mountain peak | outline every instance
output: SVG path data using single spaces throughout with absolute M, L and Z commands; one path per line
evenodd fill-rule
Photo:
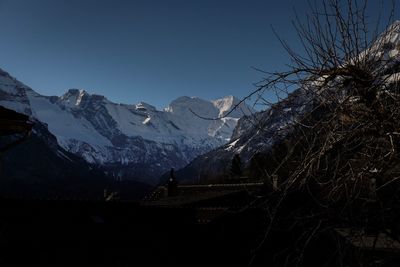
M 400 20 L 397 20 L 394 22 L 381 34 L 380 35 L 373 46 L 384 46 L 389 44 L 393 44 L 395 45 L 400 43 Z
M 171 103 L 174 102 L 183 102 L 197 100 L 204 100 L 199 98 L 200 97 L 190 96 L 192 97 L 186 96 L 182 96 L 180 97 L 179 97 L 172 101 Z
M 240 103 L 240 99 L 232 95 L 228 95 L 228 96 L 218 99 L 212 101 L 213 105 L 218 109 L 219 109 L 219 116 L 222 117 L 226 115 L 229 111 L 234 117 L 240 117 L 244 115 L 248 115 L 256 111 L 253 110 L 253 109 L 248 106 L 244 102 Z
M 82 89 L 78 89 L 72 88 L 74 89 L 69 89 L 65 94 L 60 97 L 61 101 L 67 106 L 73 107 L 75 106 L 79 106 L 84 96 L 90 95 L 84 90 Z
M 390 27 L 395 27 L 400 26 L 400 20 L 395 20 L 391 25 Z
M 155 108 L 154 106 L 144 102 L 140 102 L 135 105 L 135 106 L 137 110 L 150 111 L 154 111 L 156 110 L 156 106 Z
M 400 20 L 396 20 L 389 26 L 375 39 L 373 41 L 370 46 L 363 51 L 359 54 L 354 57 L 359 60 L 366 60 L 367 64 L 371 59 L 380 64 L 374 64 L 374 68 L 382 73 L 386 72 L 387 70 L 392 68 L 400 59 Z
M 234 100 L 238 100 L 238 98 L 232 95 L 228 95 L 222 98 L 220 99 Z
M 164 111 L 173 113 L 182 114 L 186 114 L 189 116 L 193 116 L 193 113 L 191 111 L 199 112 L 203 115 L 209 117 L 214 117 L 215 115 L 215 110 L 213 110 L 213 106 L 211 102 L 197 97 L 181 96 L 172 101 Z M 207 114 L 202 114 L 205 110 Z
M 72 95 L 79 94 L 77 95 L 82 94 L 87 94 L 87 93 L 84 89 L 80 89 L 73 88 L 69 89 L 68 90 L 66 93 L 66 94 L 70 94 Z
M 20 93 L 21 90 L 30 90 L 28 87 L 9 74 L 9 73 L 0 68 L 0 84 L 2 88 L 2 90 L 7 92 L 11 94 L 16 94 Z
M 11 78 L 10 74 L 2 69 L 0 67 L 0 76 L 4 76 L 10 78 Z

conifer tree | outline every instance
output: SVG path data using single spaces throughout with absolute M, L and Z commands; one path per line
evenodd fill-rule
M 241 159 L 239 154 L 235 154 L 233 158 L 232 157 L 231 170 L 231 177 L 235 178 L 235 177 L 237 178 L 241 176 L 242 176 L 242 166 Z

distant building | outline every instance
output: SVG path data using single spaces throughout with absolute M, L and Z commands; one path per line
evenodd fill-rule
M 201 184 L 191 184 L 179 185 L 171 170 L 171 176 L 166 185 L 159 186 L 142 200 L 141 204 L 145 206 L 179 208 L 179 207 L 193 210 L 197 218 L 197 223 L 209 223 L 230 212 L 237 212 L 241 210 L 250 208 L 257 203 L 257 201 L 263 193 L 265 187 L 263 182 L 255 183 Z

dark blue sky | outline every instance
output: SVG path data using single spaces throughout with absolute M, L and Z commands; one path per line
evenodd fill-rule
M 112 101 L 124 103 L 135 103 L 143 101 L 153 104 L 160 108 L 164 107 L 173 99 L 182 95 L 195 96 L 210 99 L 232 94 L 241 98 L 253 89 L 252 83 L 256 82 L 263 76 L 250 67 L 255 67 L 267 70 L 281 69 L 288 60 L 287 56 L 274 36 L 270 26 L 274 26 L 284 38 L 290 42 L 296 39 L 290 21 L 293 17 L 293 7 L 300 14 L 304 13 L 307 1 L 291 0 L 268 1 L 264 0 L 228 0 L 224 1 L 210 0 L 56 0 L 0 0 L 0 66 L 37 91 L 46 95 L 61 95 L 69 88 L 81 88 L 93 93 L 106 95 Z

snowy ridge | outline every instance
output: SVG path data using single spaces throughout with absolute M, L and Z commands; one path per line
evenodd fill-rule
M 48 129 L 56 138 L 61 147 L 83 158 L 88 162 L 102 166 L 106 169 L 112 166 L 115 175 L 122 178 L 134 172 L 139 172 L 140 178 L 147 179 L 154 179 L 162 173 L 172 167 L 181 168 L 197 156 L 228 142 L 240 116 L 252 114 L 253 110 L 245 105 L 241 105 L 241 110 L 234 111 L 227 117 L 216 120 L 204 120 L 195 115 L 191 110 L 204 117 L 216 118 L 224 115 L 239 101 L 232 96 L 212 101 L 208 101 L 195 97 L 181 97 L 171 102 L 169 106 L 163 110 L 157 110 L 154 106 L 142 102 L 135 104 L 121 104 L 113 103 L 103 96 L 89 93 L 83 90 L 71 89 L 61 96 L 42 96 L 21 83 L 4 71 L 0 70 L 0 105 L 29 115 L 47 125 Z M 141 168 L 149 171 L 151 178 L 146 178 L 147 174 L 141 172 Z M 125 166 L 127 170 L 122 170 L 117 166 Z

